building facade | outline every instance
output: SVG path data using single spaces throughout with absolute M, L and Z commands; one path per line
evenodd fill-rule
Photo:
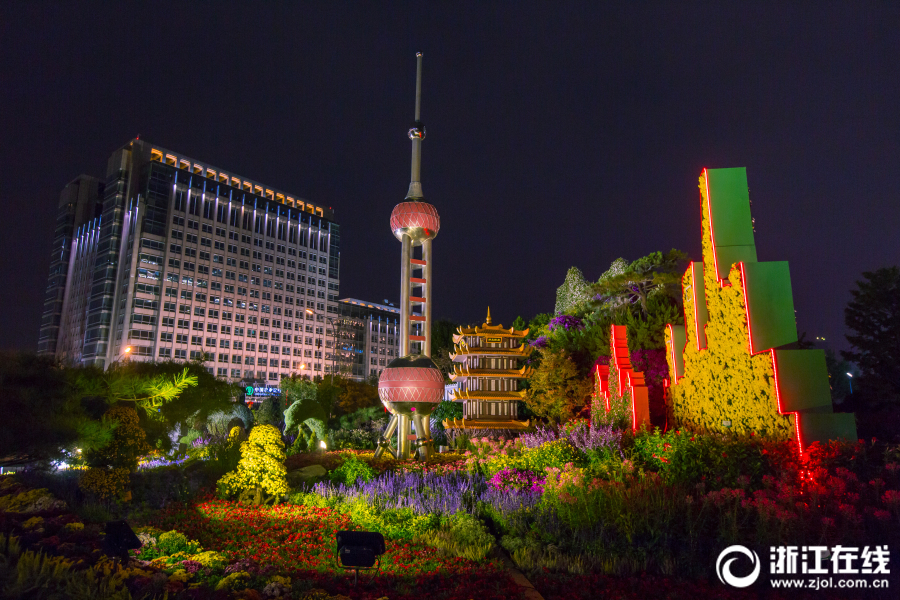
M 338 301 L 340 324 L 336 329 L 338 337 L 339 356 L 342 360 L 337 369 L 358 380 L 369 380 L 379 376 L 388 363 L 399 356 L 400 342 L 400 309 L 386 302 L 381 304 L 350 298 L 345 298 Z
M 111 154 L 104 182 L 84 176 L 68 184 L 61 197 L 39 344 L 40 351 L 72 364 L 107 366 L 126 357 L 130 360 L 203 360 L 208 370 L 221 377 L 275 382 L 294 372 L 322 375 L 333 357 L 325 341 L 331 334 L 328 317 L 338 316 L 340 230 L 330 209 L 136 139 Z

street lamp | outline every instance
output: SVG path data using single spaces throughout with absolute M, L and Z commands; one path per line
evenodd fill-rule
M 852 386 L 852 381 L 853 375 L 849 372 L 846 373 L 849 379 L 850 388 L 850 392 L 851 394 L 853 393 Z

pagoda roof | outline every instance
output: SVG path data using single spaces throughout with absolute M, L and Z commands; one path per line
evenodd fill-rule
M 527 358 L 533 351 L 533 347 L 524 344 L 514 348 L 480 347 L 469 347 L 464 340 L 460 339 L 456 344 L 455 351 L 450 353 L 451 362 L 463 362 L 469 356 L 499 356 L 521 358 Z
M 456 390 L 453 397 L 458 400 L 485 400 L 489 401 L 510 400 L 522 400 L 526 397 L 527 391 L 523 390 L 519 391 L 498 391 L 476 390 Z
M 468 327 L 458 326 L 458 334 L 454 335 L 454 343 L 458 343 L 462 336 L 482 336 L 523 338 L 529 334 L 529 328 L 522 330 L 516 330 L 511 327 L 507 329 L 501 325 L 492 325 L 490 314 L 490 309 L 488 306 L 486 322 L 479 326 Z
M 453 364 L 453 372 L 449 375 L 451 380 L 455 381 L 458 379 L 465 380 L 469 377 L 487 377 L 510 378 L 525 378 L 530 377 L 533 370 L 531 366 L 525 366 L 520 369 L 468 369 L 465 365 L 457 364 Z

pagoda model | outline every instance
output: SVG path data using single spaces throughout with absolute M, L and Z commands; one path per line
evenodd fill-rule
M 411 180 L 405 201 L 395 206 L 390 217 L 391 230 L 401 243 L 400 357 L 391 362 L 381 374 L 378 386 L 380 400 L 392 416 L 378 443 L 375 455 L 376 459 L 386 452 L 399 459 L 408 459 L 413 449 L 422 459 L 427 459 L 434 449 L 430 430 L 430 415 L 444 397 L 444 377 L 431 358 L 431 314 L 432 264 L 431 243 L 440 230 L 440 219 L 435 207 L 424 201 L 420 180 L 421 146 L 426 130 L 420 118 L 422 54 L 417 52 L 417 67 L 415 121 L 407 133 L 412 142 L 412 159 Z M 414 258 L 414 249 L 421 248 L 420 258 Z M 396 445 L 392 448 L 391 438 L 396 434 Z M 412 344 L 416 344 L 418 352 L 412 354 Z M 416 435 L 411 434 L 411 425 L 415 426 Z
M 518 331 L 513 328 L 506 329 L 501 325 L 492 325 L 489 308 L 483 325 L 469 328 L 459 326 L 457 334 L 453 336 L 456 351 L 449 354 L 454 366 L 450 379 L 460 384 L 453 397 L 464 402 L 464 420 L 444 421 L 446 428 L 513 429 L 529 427 L 529 423 L 516 420 L 518 416 L 518 401 L 523 400 L 527 392 L 518 390 L 518 381 L 530 376 L 533 370 L 530 366 L 518 367 L 518 361 L 529 357 L 533 350 L 531 346 L 521 342 L 530 330 Z

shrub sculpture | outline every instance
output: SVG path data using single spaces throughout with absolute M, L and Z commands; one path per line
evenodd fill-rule
M 220 479 L 218 483 L 220 494 L 224 496 L 238 495 L 239 502 L 256 505 L 272 503 L 277 504 L 289 488 L 287 483 L 284 462 L 286 455 L 280 432 L 275 427 L 268 425 L 257 425 L 251 432 L 248 440 L 240 445 L 241 458 L 236 471 L 230 472 Z
M 104 420 L 115 422 L 116 425 L 111 442 L 98 450 L 86 453 L 85 458 L 89 466 L 78 484 L 83 490 L 102 499 L 117 497 L 125 501 L 130 500 L 130 491 L 128 491 L 129 475 L 137 468 L 139 457 L 151 450 L 146 441 L 146 434 L 139 424 L 139 418 L 136 409 L 124 406 L 114 406 L 103 415 Z
M 702 263 L 691 262 L 682 279 L 685 325 L 668 325 L 666 335 L 667 355 L 670 377 L 670 424 L 711 432 L 756 433 L 777 440 L 797 439 L 801 451 L 812 442 L 838 438 L 857 439 L 853 414 L 833 414 L 824 351 L 783 348 L 798 341 L 787 262 L 757 262 L 745 168 L 704 170 L 700 180 L 702 212 Z

